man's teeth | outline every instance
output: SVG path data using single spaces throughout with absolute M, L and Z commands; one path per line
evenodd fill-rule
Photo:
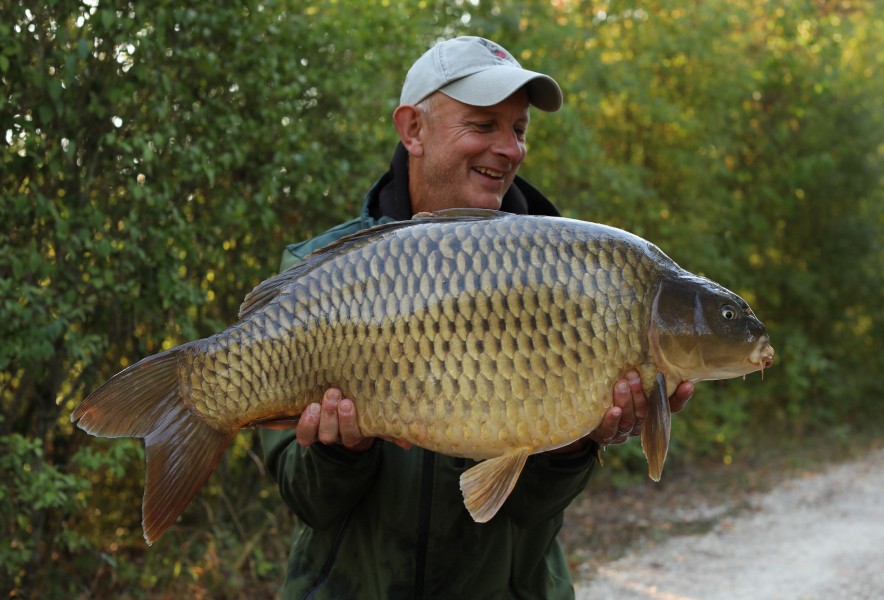
M 480 173 L 487 176 L 499 179 L 503 177 L 504 173 L 482 167 L 475 167 L 475 170 Z

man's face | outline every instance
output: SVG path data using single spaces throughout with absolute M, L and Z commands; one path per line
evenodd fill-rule
M 499 209 L 504 195 L 511 184 L 526 155 L 526 137 L 529 121 L 529 105 L 527 91 L 521 89 L 499 104 L 487 107 L 477 107 L 464 104 L 441 93 L 431 99 L 429 114 L 422 114 L 423 124 L 421 132 L 423 155 L 411 163 L 410 172 L 413 207 L 414 212 L 466 207 L 473 208 Z

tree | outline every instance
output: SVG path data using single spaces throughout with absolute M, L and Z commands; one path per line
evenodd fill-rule
M 101 380 L 143 356 L 213 331 L 235 318 L 239 302 L 256 283 L 273 273 L 285 242 L 310 235 L 354 212 L 366 182 L 380 171 L 393 151 L 389 119 L 401 85 L 404 58 L 422 51 L 448 24 L 452 9 L 445 6 L 418 19 L 414 9 L 392 9 L 370 1 L 353 6 L 330 2 L 251 2 L 204 11 L 163 0 L 148 7 L 133 4 L 4 2 L 0 7 L 0 63 L 3 136 L 0 277 L 0 400 L 3 410 L 0 434 L 11 443 L 24 436 L 40 444 L 20 451 L 33 471 L 53 464 L 63 469 L 83 440 L 67 423 L 72 406 Z M 35 508 L 26 523 L 3 520 L 4 540 L 12 539 L 32 557 L 15 575 L 20 584 L 45 581 L 40 570 L 54 568 L 47 558 L 67 516 L 47 506 Z M 139 483 L 132 476 L 126 498 L 137 500 Z M 411 36 L 407 24 L 422 23 L 425 37 Z M 90 479 L 106 483 L 107 467 Z
M 0 165 L 0 514 L 0 567 L 5 587 L 34 595 L 69 595 L 157 587 L 182 593 L 211 588 L 217 596 L 259 582 L 271 591 L 282 578 L 288 518 L 252 458 L 260 453 L 252 436 L 242 435 L 201 499 L 204 510 L 187 511 L 161 552 L 144 553 L 137 522 L 142 487 L 140 445 L 86 440 L 69 426 L 72 406 L 106 377 L 145 355 L 215 331 L 233 320 L 244 294 L 275 271 L 283 247 L 353 215 L 372 180 L 386 168 L 396 137 L 390 121 L 407 67 L 437 39 L 465 33 L 497 39 L 530 68 L 553 74 L 564 88 L 567 103 L 558 114 L 533 113 L 525 175 L 571 216 L 616 224 L 653 240 L 686 268 L 708 275 L 747 297 L 771 331 L 779 362 L 764 382 L 706 384 L 675 426 L 678 455 L 727 457 L 738 440 L 764 440 L 762 426 L 810 432 L 836 423 L 859 427 L 884 390 L 877 376 L 884 368 L 878 333 L 884 326 L 880 265 L 884 260 L 880 141 L 884 136 L 880 47 L 884 22 L 869 0 L 774 3 L 757 0 L 717 1 L 688 6 L 673 0 L 575 2 L 424 0 L 414 2 L 252 1 L 200 11 L 168 0 L 141 4 L 0 1 L 0 132 L 5 143 Z

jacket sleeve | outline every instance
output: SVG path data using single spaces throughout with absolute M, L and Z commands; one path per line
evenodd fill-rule
M 261 430 L 265 466 L 276 481 L 282 498 L 299 519 L 317 529 L 333 525 L 346 516 L 373 481 L 380 460 L 377 445 L 366 453 L 352 454 L 341 448 L 317 443 L 307 449 L 298 444 L 293 431 Z M 365 227 L 361 220 L 354 219 L 331 229 L 307 241 L 288 245 L 283 254 L 280 271 L 286 270 L 312 252 Z
M 261 432 L 265 464 L 276 481 L 282 498 L 301 521 L 316 529 L 323 529 L 334 525 L 343 520 L 374 482 L 380 462 L 380 450 L 378 441 L 369 451 L 355 454 L 338 447 L 317 443 L 307 448 L 302 447 L 296 440 L 294 433 L 290 431 L 265 430 Z
M 357 218 L 334 227 L 315 237 L 303 242 L 293 243 L 286 246 L 280 264 L 280 272 L 284 271 L 290 267 L 304 259 L 307 255 L 328 245 L 348 235 L 354 234 L 360 230 L 375 224 L 364 219 Z
M 527 527 L 535 525 L 552 518 L 563 511 L 585 487 L 589 480 L 597 460 L 598 446 L 595 442 L 591 442 L 584 448 L 575 452 L 566 454 L 537 454 L 530 457 L 511 495 L 502 508 L 516 522 Z

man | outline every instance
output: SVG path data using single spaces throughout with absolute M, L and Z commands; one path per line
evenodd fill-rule
M 299 518 L 298 531 L 292 550 L 284 593 L 285 598 L 558 598 L 574 596 L 568 568 L 556 539 L 566 507 L 587 483 L 600 445 L 619 443 L 640 432 L 647 409 L 637 374 L 632 373 L 614 386 L 613 403 L 599 427 L 585 438 L 555 451 L 532 456 L 501 511 L 485 525 L 473 522 L 463 505 L 457 478 L 475 462 L 361 436 L 353 402 L 332 388 L 303 414 L 295 432 L 264 432 L 266 465 L 276 478 L 283 498 Z M 483 38 L 463 37 L 439 43 L 419 59 L 408 72 L 393 120 L 401 139 L 389 171 L 368 191 L 361 216 L 304 243 L 287 247 L 283 268 L 342 236 L 379 223 L 410 218 L 418 212 L 460 207 L 496 209 L 518 213 L 557 215 L 556 209 L 544 196 L 516 174 L 525 157 L 530 104 L 549 112 L 560 109 L 563 97 L 557 83 L 546 75 L 524 70 L 504 48 Z M 682 384 L 671 400 L 672 411 L 680 410 L 693 392 L 690 384 Z

